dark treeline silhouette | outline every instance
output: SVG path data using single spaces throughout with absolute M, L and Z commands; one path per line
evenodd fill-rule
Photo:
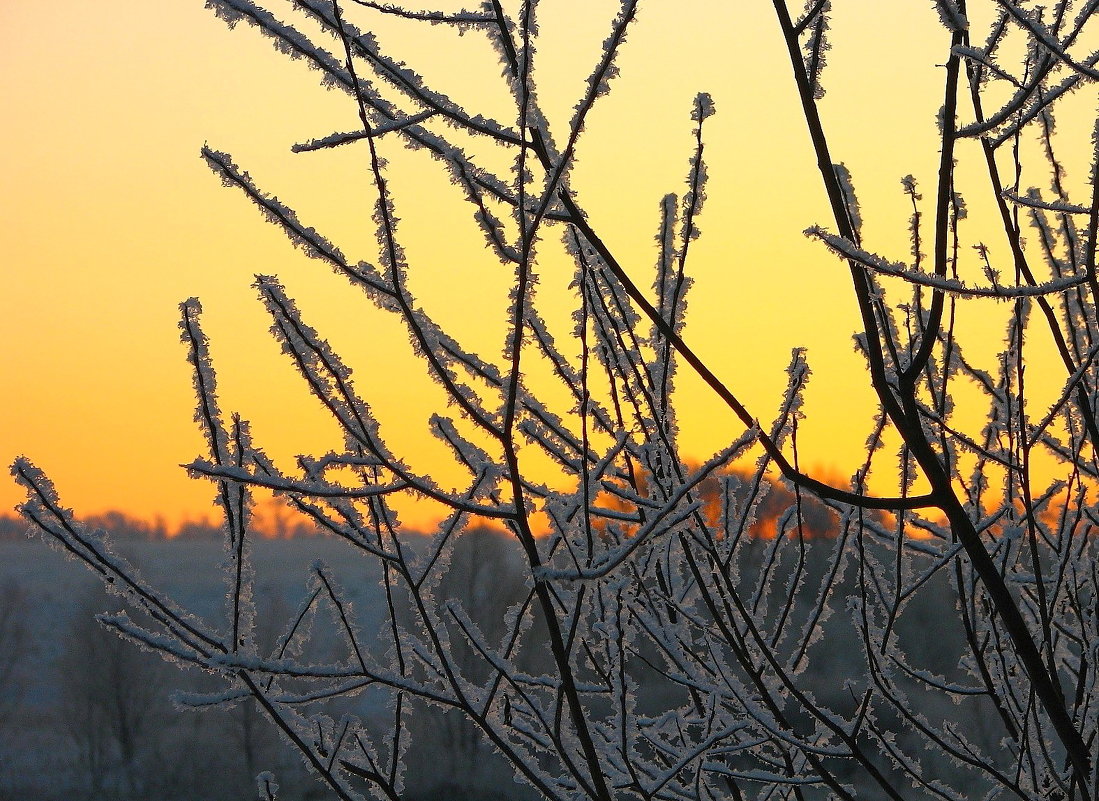
M 191 538 L 215 538 L 220 530 L 216 527 L 205 522 L 194 523 L 188 522 L 181 525 L 176 532 L 172 532 L 165 521 L 159 517 L 150 522 L 118 510 L 109 510 L 100 514 L 85 516 L 84 521 L 89 527 L 106 531 L 119 541 L 143 540 L 150 541 L 160 541 L 186 534 Z M 0 540 L 16 540 L 25 539 L 28 534 L 28 525 L 24 520 L 13 515 L 0 515 Z
M 81 519 L 90 528 L 107 532 L 114 541 L 220 541 L 224 535 L 221 525 L 206 519 L 184 521 L 173 528 L 160 515 L 149 521 L 120 510 L 109 510 L 98 514 L 87 515 Z M 311 522 L 276 501 L 258 504 L 254 514 L 253 532 L 263 538 L 282 539 L 318 536 L 319 532 Z M 18 516 L 4 514 L 0 516 L 0 541 L 25 539 L 28 532 L 28 524 Z
M 777 533 L 792 536 L 799 535 L 797 518 L 787 513 L 799 502 L 794 491 L 781 481 L 765 476 L 757 483 L 753 472 L 737 467 L 714 473 L 699 484 L 699 494 L 708 519 L 715 522 L 721 516 L 723 505 L 758 502 L 756 520 L 749 533 L 769 538 Z M 160 515 L 150 522 L 117 509 L 82 517 L 88 527 L 105 531 L 116 541 L 219 541 L 225 536 L 222 526 L 205 519 L 184 521 L 173 529 Z M 255 534 L 268 539 L 287 539 L 321 536 L 317 527 L 292 509 L 275 501 L 257 504 L 253 526 Z M 803 492 L 800 500 L 801 508 L 800 534 L 809 537 L 828 537 L 837 534 L 836 517 L 815 497 Z M 28 524 L 15 515 L 0 515 L 0 541 L 24 539 L 28 533 Z M 617 500 L 611 496 L 606 502 L 613 505 Z

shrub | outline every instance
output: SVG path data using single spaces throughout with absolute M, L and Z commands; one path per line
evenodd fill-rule
M 610 87 L 638 3 L 623 0 L 570 121 L 552 126 L 538 101 L 535 3 L 507 11 L 495 0 L 465 12 L 415 12 L 379 3 L 297 0 L 316 33 L 310 37 L 248 0 L 210 0 L 228 24 L 249 23 L 352 99 L 362 126 L 299 145 L 298 151 L 354 146 L 365 156 L 376 195 L 377 263 L 355 261 L 260 186 L 226 154 L 205 146 L 202 155 L 225 184 L 241 192 L 308 254 L 326 263 L 403 324 L 421 361 L 448 397 L 430 425 L 469 477 L 452 490 L 389 449 L 348 368 L 273 276 L 259 276 L 255 285 L 286 355 L 345 435 L 344 450 L 277 466 L 252 440 L 245 420 L 222 414 L 197 300 L 183 303 L 181 325 L 210 454 L 189 469 L 216 484 L 229 551 L 226 621 L 218 628 L 175 606 L 62 508 L 49 481 L 25 459 L 13 469 L 30 494 L 22 513 L 130 600 L 135 615 L 101 616 L 104 625 L 169 658 L 220 675 L 225 689 L 195 703 L 256 703 L 336 797 L 401 798 L 410 772 L 430 770 L 431 752 L 415 747 L 429 707 L 458 718 L 534 792 L 549 798 L 890 798 L 937 797 L 1092 798 L 1096 742 L 1094 507 L 1097 337 L 1095 265 L 1099 196 L 1094 170 L 1081 193 L 1064 178 L 1052 114 L 1068 94 L 1099 77 L 1086 46 L 1095 4 L 1058 2 L 1053 8 L 996 0 L 987 38 L 970 38 L 975 4 L 938 0 L 945 68 L 937 179 L 926 203 L 911 175 L 900 182 L 911 204 L 911 263 L 893 262 L 867 249 L 852 174 L 832 157 L 820 112 L 831 3 L 816 0 L 795 20 L 782 0 L 773 4 L 833 220 L 806 231 L 847 266 L 863 330 L 855 338 L 879 407 L 862 466 L 848 482 L 827 482 L 802 470 L 797 438 L 808 368 L 804 352 L 795 350 L 774 421 L 764 426 L 686 341 L 687 264 L 706 192 L 706 122 L 716 111 L 709 95 L 699 94 L 690 113 L 695 143 L 683 196 L 667 195 L 658 209 L 656 274 L 651 286 L 618 258 L 568 180 L 590 113 Z M 506 342 L 499 360 L 477 355 L 412 297 L 382 138 L 427 151 L 461 190 L 486 245 L 512 275 Z M 249 552 L 250 491 L 265 487 L 378 566 L 383 624 L 363 629 L 329 567 L 314 565 L 308 597 L 272 650 L 257 647 Z M 513 117 L 497 121 L 437 92 L 365 30 L 373 15 L 394 15 L 464 33 L 497 49 Z M 462 529 L 484 523 L 505 527 L 521 552 L 524 582 L 506 610 L 448 590 Z M 743 424 L 743 432 L 700 466 L 688 467 L 677 443 L 675 378 L 683 370 L 705 383 Z M 967 298 L 996 299 L 1010 309 L 1003 350 L 990 370 L 972 363 L 956 336 Z M 570 256 L 576 308 L 567 345 L 540 314 L 533 293 L 555 236 Z M 1025 369 L 1036 337 L 1051 339 L 1066 380 L 1050 411 L 1034 413 Z M 448 512 L 425 546 L 403 531 L 388 499 L 402 493 L 429 498 Z M 343 658 L 311 661 L 306 619 L 325 608 L 344 640 Z M 954 184 L 965 144 L 987 177 L 988 196 L 963 202 Z M 991 212 L 1006 261 L 963 227 L 967 205 Z M 897 491 L 872 495 L 867 479 L 885 444 L 896 449 Z M 787 488 L 770 540 L 761 533 L 770 470 Z M 1025 189 L 1019 181 L 1024 160 L 1050 170 L 1049 190 Z M 961 396 L 988 409 L 975 427 L 954 412 Z M 814 519 L 830 515 L 834 538 L 808 537 L 809 496 Z M 703 488 L 717 476 L 719 504 L 707 514 Z M 510 173 L 487 167 L 501 147 L 512 157 Z M 755 458 L 755 472 L 745 481 L 729 468 Z M 531 376 L 552 373 L 555 388 Z

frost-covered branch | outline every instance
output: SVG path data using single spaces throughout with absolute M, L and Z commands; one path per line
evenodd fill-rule
M 828 0 L 808 0 L 796 19 L 784 0 L 772 3 L 832 221 L 805 231 L 845 262 L 859 325 L 854 340 L 873 402 L 864 452 L 850 478 L 824 477 L 807 445 L 809 426 L 844 429 L 811 399 L 808 352 L 795 347 L 769 426 L 741 400 L 743 376 L 725 371 L 686 312 L 701 229 L 743 227 L 706 199 L 712 114 L 726 100 L 699 92 L 680 122 L 693 138 L 685 187 L 653 198 L 653 261 L 639 260 L 602 229 L 615 206 L 589 204 L 572 174 L 604 101 L 646 15 L 621 0 L 564 121 L 545 112 L 538 97 L 554 80 L 538 25 L 561 10 L 532 0 L 457 10 L 424 10 L 372 0 L 290 0 L 309 20 L 301 31 L 251 0 L 213 0 L 226 23 L 246 22 L 350 98 L 360 129 L 326 128 L 291 149 L 303 155 L 326 148 L 375 194 L 362 216 L 377 238 L 373 262 L 353 260 L 219 150 L 201 149 L 208 166 L 308 256 L 324 262 L 403 326 L 417 358 L 448 404 L 421 421 L 463 478 L 455 489 L 404 449 L 362 391 L 384 392 L 392 375 L 374 373 L 366 387 L 274 276 L 255 278 L 274 339 L 343 440 L 334 450 L 282 462 L 265 454 L 243 417 L 224 410 L 197 299 L 182 303 L 180 327 L 207 452 L 184 467 L 207 483 L 225 521 L 224 607 L 217 625 L 183 610 L 62 507 L 50 482 L 25 458 L 12 469 L 29 496 L 21 511 L 46 537 L 89 567 L 127 602 L 129 612 L 99 618 L 108 629 L 169 660 L 208 672 L 218 684 L 180 695 L 180 703 L 211 710 L 248 705 L 264 716 L 336 798 L 407 799 L 454 754 L 465 780 L 481 772 L 525 801 L 870 798 L 1091 799 L 1099 698 L 1096 546 L 1099 426 L 1098 314 L 1099 170 L 1082 177 L 1065 168 L 1075 129 L 1063 99 L 1099 79 L 1089 25 L 1099 0 L 1060 0 L 1045 10 L 1010 0 L 935 1 L 945 81 L 933 160 L 939 167 L 928 211 L 914 175 L 903 177 L 904 207 L 895 218 L 857 186 L 825 124 L 848 99 L 822 90 L 836 17 Z M 426 151 L 455 185 L 477 234 L 503 267 L 471 290 L 502 299 L 503 343 L 496 353 L 474 353 L 462 317 L 411 294 L 422 277 L 400 216 L 432 212 L 430 204 L 410 203 L 386 154 L 397 145 Z M 253 492 L 269 493 L 342 547 L 340 559 L 312 565 L 288 609 L 259 603 Z M 381 19 L 413 30 L 432 24 L 468 57 L 498 58 L 507 107 L 491 112 L 481 87 L 435 82 L 424 54 L 398 52 L 374 26 Z M 679 428 L 697 416 L 685 380 L 712 391 L 744 431 L 700 466 L 685 454 Z M 967 298 L 994 298 L 1007 323 L 988 348 L 975 347 Z M 911 245 L 911 264 L 883 259 L 869 242 L 890 226 Z M 1065 374 L 1052 384 L 1034 371 L 1038 336 L 1049 338 Z M 424 535 L 401 521 L 407 500 L 428 504 L 439 518 Z M 573 304 L 560 321 L 537 290 L 541 282 Z M 260 797 L 274 798 L 275 778 L 259 774 Z M 1049 177 L 1050 189 L 1020 189 L 1037 174 Z M 967 255 L 989 279 L 973 286 Z M 994 267 L 986 241 L 1011 256 Z M 973 157 L 988 186 L 970 186 Z M 827 379 L 818 392 L 856 393 Z M 678 124 L 653 114 L 651 131 Z M 550 234 L 564 242 L 564 267 Z

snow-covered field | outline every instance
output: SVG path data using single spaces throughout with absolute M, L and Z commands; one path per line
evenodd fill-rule
M 9 664 L 14 672 L 0 693 L 0 799 L 101 798 L 140 797 L 154 792 L 158 798 L 252 798 L 252 771 L 281 767 L 284 787 L 302 784 L 302 798 L 312 786 L 300 763 L 278 742 L 265 721 L 243 719 L 249 712 L 242 706 L 225 713 L 176 711 L 168 696 L 203 679 L 190 672 L 182 673 L 100 629 L 92 614 L 123 609 L 123 601 L 106 595 L 90 571 L 39 541 L 0 541 L 0 589 L 18 641 L 0 642 L 0 676 Z M 330 539 L 260 541 L 253 552 L 257 575 L 257 605 L 262 613 L 279 620 L 293 612 L 306 592 L 306 572 L 317 559 L 328 564 L 343 586 L 367 632 L 378 630 L 371 620 L 381 591 L 371 561 L 355 558 L 344 543 Z M 118 547 L 153 585 L 212 622 L 220 620 L 225 591 L 219 566 L 225 555 L 220 542 L 124 542 Z M 245 757 L 244 730 L 251 725 L 251 763 Z
M 256 798 L 253 777 L 271 769 L 283 788 L 282 801 L 328 797 L 254 704 L 243 703 L 226 710 L 182 711 L 169 699 L 178 691 L 217 690 L 211 676 L 178 669 L 107 632 L 92 620 L 95 613 L 123 609 L 122 600 L 105 595 L 90 571 L 39 541 L 0 541 L 0 609 L 12 613 L 16 627 L 0 625 L 0 800 L 221 801 Z M 259 644 L 268 648 L 307 596 L 310 566 L 321 560 L 353 607 L 364 648 L 378 647 L 385 603 L 375 560 L 361 558 L 346 543 L 330 538 L 257 541 L 254 553 Z M 413 728 L 411 751 L 406 756 L 406 801 L 515 801 L 530 798 L 461 722 L 425 707 Z M 223 545 L 208 541 L 164 542 L 126 541 L 117 546 L 149 582 L 220 630 L 224 615 Z M 899 623 L 900 633 L 922 662 L 944 672 L 956 666 L 961 646 L 941 623 L 953 616 L 953 596 L 946 583 L 924 594 Z M 825 704 L 847 703 L 842 677 L 858 674 L 860 653 L 844 609 L 835 609 L 812 653 L 805 684 Z M 490 574 L 490 595 L 463 597 L 462 602 L 501 616 L 514 586 L 517 554 L 510 539 L 463 537 L 470 557 Z M 309 651 L 324 662 L 348 657 L 319 617 Z M 354 706 L 338 711 L 369 722 L 384 712 L 380 697 L 371 688 L 350 699 Z M 830 541 L 808 540 L 805 565 L 811 588 L 826 567 Z M 473 593 L 467 567 L 457 566 L 449 576 L 449 595 Z M 767 541 L 761 540 L 743 552 L 749 561 L 766 560 Z M 778 560 L 769 586 L 781 592 L 789 572 Z M 950 699 L 927 699 L 928 708 L 954 716 Z M 972 737 L 992 737 L 994 727 L 977 721 L 969 726 Z M 847 578 L 831 597 L 843 600 L 853 592 Z M 810 603 L 810 596 L 798 593 L 796 604 Z

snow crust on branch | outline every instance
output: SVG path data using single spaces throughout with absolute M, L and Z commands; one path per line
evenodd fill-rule
M 902 263 L 888 261 L 881 257 L 863 250 L 844 238 L 830 233 L 814 225 L 805 231 L 806 236 L 819 239 L 838 255 L 851 260 L 879 274 L 896 277 L 912 283 L 964 297 L 974 297 L 1008 299 L 1033 297 L 1056 294 L 1083 284 L 1088 280 L 1086 275 L 1071 275 L 1058 278 L 1036 285 L 978 287 L 970 286 L 960 279 L 945 277 L 914 270 Z

